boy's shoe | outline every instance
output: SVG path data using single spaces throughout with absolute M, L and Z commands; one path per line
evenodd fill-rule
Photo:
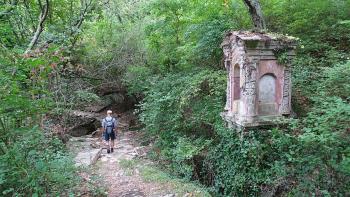
M 107 149 L 107 153 L 109 154 L 110 153 L 110 149 Z
M 113 153 L 114 152 L 114 148 L 111 148 L 111 152 Z

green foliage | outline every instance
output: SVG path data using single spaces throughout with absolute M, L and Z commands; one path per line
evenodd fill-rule
M 23 55 L 21 50 L 13 49 L 9 49 L 1 45 L 0 52 L 0 80 L 1 84 L 0 89 L 0 183 L 1 196 L 40 196 L 48 194 L 58 195 L 67 193 L 74 184 L 76 180 L 74 177 L 74 167 L 72 159 L 67 154 L 62 142 L 49 132 L 41 130 L 37 127 L 42 119 L 42 115 L 54 106 L 54 100 L 49 88 L 54 82 L 57 65 L 62 65 L 59 49 L 54 45 L 37 51 L 30 55 Z
M 149 166 L 144 166 L 140 169 L 140 173 L 142 178 L 145 182 L 155 182 L 168 185 L 166 187 L 170 187 L 172 191 L 173 192 L 180 196 L 183 196 L 190 193 L 193 197 L 209 197 L 211 196 L 207 189 L 201 185 L 197 183 L 189 183 L 188 181 L 180 179 L 171 175 L 170 174 L 165 172 L 161 169 L 159 167 L 155 166 L 147 165 Z
M 292 124 L 290 128 L 283 129 L 263 130 L 250 130 L 242 134 L 242 138 L 228 130 L 219 126 L 216 131 L 219 133 L 220 141 L 214 149 L 209 154 L 206 164 L 209 170 L 213 170 L 216 176 L 213 185 L 215 191 L 224 195 L 237 196 L 261 195 L 263 193 L 288 193 L 294 196 L 305 196 L 325 194 L 340 196 L 346 196 L 350 186 L 349 177 L 349 145 L 350 139 L 347 133 L 349 123 L 350 111 L 349 105 L 338 98 L 333 97 L 328 99 L 319 100 L 320 103 L 304 118 Z
M 141 105 L 141 121 L 146 124 L 146 129 L 151 132 L 157 133 L 161 133 L 164 131 L 180 131 L 185 133 L 191 131 L 196 131 L 205 134 L 205 125 L 210 126 L 210 124 L 220 119 L 219 114 L 224 101 L 225 85 L 226 76 L 223 72 L 210 70 L 198 70 L 184 73 L 183 72 L 166 76 L 154 83 L 152 89 L 145 93 L 145 97 Z
M 93 93 L 87 91 L 81 90 L 77 90 L 79 91 L 75 91 L 76 95 L 76 98 L 74 102 L 75 102 L 76 106 L 82 105 L 87 105 L 99 102 L 101 101 L 101 98 L 97 95 Z
M 267 19 L 267 23 L 272 31 L 285 33 L 286 34 L 293 34 L 304 39 L 315 39 L 319 38 L 325 41 L 332 42 L 332 44 L 340 44 L 339 41 L 348 41 L 348 35 L 342 33 L 347 30 L 344 26 L 338 25 L 340 21 L 346 20 L 349 16 L 349 1 L 345 0 L 336 1 L 328 0 L 315 0 L 311 1 L 303 0 L 283 1 L 275 0 L 270 1 L 262 0 L 264 13 Z M 335 38 L 334 34 L 341 36 L 340 38 Z M 315 40 L 313 41 L 317 43 L 321 41 Z M 286 15 L 286 11 L 291 14 Z M 322 22 L 319 21 L 323 18 Z M 325 18 L 324 16 L 330 16 Z
M 349 177 L 350 173 L 349 168 L 344 167 L 349 156 L 349 151 L 347 147 L 350 145 L 350 139 L 347 133 L 349 122 L 349 105 L 338 98 L 334 97 L 329 97 L 316 102 L 320 102 L 305 119 L 302 120 L 297 131 L 301 131 L 302 135 L 297 136 L 300 143 L 300 153 L 297 155 L 303 155 L 303 157 L 297 158 L 296 162 L 300 166 L 297 171 L 300 183 L 297 193 L 304 191 L 311 193 L 315 193 L 320 192 L 317 190 L 325 191 L 334 195 L 345 195 L 350 186 Z
M 187 178 L 194 176 L 193 162 L 193 158 L 197 155 L 204 149 L 209 146 L 210 142 L 204 138 L 212 135 L 213 130 L 212 125 L 216 122 L 221 120 L 219 114 L 224 101 L 224 93 L 226 76 L 223 72 L 210 69 L 195 69 L 197 70 L 172 74 L 156 79 L 150 78 L 149 81 L 143 81 L 143 84 L 151 84 L 144 93 L 145 97 L 140 107 L 141 112 L 140 117 L 141 121 L 146 125 L 146 129 L 154 135 L 158 135 L 160 139 L 156 145 L 157 149 L 161 150 L 157 156 L 160 159 L 164 161 L 173 161 L 172 167 L 178 174 Z M 135 79 L 131 81 L 135 84 Z
M 62 143 L 59 139 L 46 136 L 41 131 L 36 128 L 31 129 L 27 128 L 22 128 L 9 132 L 7 138 L 15 141 L 12 143 L 7 145 L 3 143 L 1 145 L 2 152 L 0 156 L 0 190 L 2 191 L 2 195 L 9 196 L 43 195 L 48 193 L 58 195 L 66 193 L 75 185 L 76 179 L 74 173 L 74 167 L 72 159 L 64 152 L 64 148 Z
M 199 155 L 206 148 L 210 146 L 210 140 L 203 140 L 202 138 L 194 139 L 182 137 L 179 137 L 175 143 L 172 145 L 176 146 L 167 152 L 167 156 L 167 158 L 172 160 L 171 167 L 171 168 L 176 170 L 177 175 L 178 175 L 185 178 L 185 179 L 189 180 L 194 176 L 198 176 L 196 177 L 197 179 L 199 175 L 195 173 L 195 157 Z M 162 153 L 166 153 L 163 151 Z
M 217 130 L 219 134 L 220 141 L 216 146 L 212 148 L 207 159 L 206 165 L 210 167 L 209 169 L 214 171 L 215 179 L 213 186 L 215 192 L 224 196 L 257 196 L 265 192 L 277 190 L 282 184 L 286 182 L 291 169 L 289 169 L 290 160 L 295 154 L 296 140 L 287 134 L 278 129 L 268 130 L 251 130 L 241 134 L 243 138 L 238 137 L 236 133 L 218 125 Z
M 26 56 L 22 55 L 36 28 L 40 7 L 36 1 L 7 1 L 0 5 L 0 84 L 1 144 L 0 187 L 9 195 L 44 195 L 50 191 L 61 192 L 71 181 L 71 162 L 56 139 L 31 128 L 39 122 L 41 115 L 54 106 L 61 112 L 68 108 L 99 102 L 98 96 L 88 90 L 105 82 L 122 80 L 130 93 L 142 101 L 138 110 L 142 122 L 149 135 L 156 139 L 153 156 L 169 167 L 178 175 L 186 178 L 199 180 L 213 188 L 214 195 L 233 196 L 286 195 L 295 196 L 349 196 L 349 181 L 350 160 L 349 145 L 349 70 L 350 37 L 349 30 L 350 4 L 349 0 L 260 0 L 269 31 L 291 35 L 300 39 L 297 55 L 293 62 L 293 108 L 299 116 L 288 127 L 250 130 L 237 135 L 223 126 L 219 114 L 223 109 L 226 86 L 226 73 L 219 71 L 222 56 L 220 45 L 225 31 L 252 28 L 246 7 L 242 0 L 217 0 L 202 2 L 196 0 L 112 1 L 105 2 L 91 1 L 91 7 L 86 7 L 88 1 L 51 0 L 50 13 L 35 51 Z M 279 59 L 282 63 L 288 60 L 281 53 Z M 57 171 L 63 171 L 67 168 L 65 178 Z M 43 144 L 46 149 L 38 148 Z M 16 143 L 18 139 L 23 143 Z
M 324 85 L 319 88 L 324 90 L 326 92 L 327 96 L 337 96 L 345 100 L 349 101 L 350 89 L 350 83 L 349 85 L 350 77 L 350 62 L 346 62 L 348 63 L 335 65 L 333 68 L 326 68 L 324 72 L 325 74 L 324 82 L 322 84 Z
M 95 14 L 92 20 L 90 20 L 84 24 L 85 31 L 81 36 L 81 42 L 79 42 L 74 52 L 74 56 L 77 61 L 81 63 L 90 70 L 92 75 L 102 77 L 107 83 L 111 80 L 116 80 L 124 74 L 130 65 L 143 65 L 146 59 L 145 40 L 144 41 L 145 34 L 144 27 L 149 22 L 145 12 L 149 12 L 145 8 L 146 0 L 130 1 L 123 0 L 121 1 L 110 1 L 104 5 L 98 6 L 101 10 L 101 12 Z
M 49 93 L 45 87 L 48 85 L 47 75 L 51 70 L 50 64 L 54 62 L 56 58 L 49 59 L 45 56 L 34 58 L 21 58 L 18 54 L 2 49 L 4 56 L 0 56 L 0 61 L 4 62 L 0 67 L 0 80 L 2 85 L 0 88 L 0 98 L 2 101 L 0 104 L 0 114 L 7 114 L 12 116 L 21 117 L 21 118 L 32 115 L 46 109 L 50 106 L 50 100 Z M 31 99 L 33 98 L 41 98 L 39 99 Z
M 157 0 L 149 5 L 153 19 L 146 27 L 146 32 L 148 47 L 150 64 L 157 71 L 164 73 L 168 71 L 175 71 L 184 69 L 195 66 L 198 67 L 204 67 L 209 66 L 216 67 L 219 65 L 222 54 L 220 48 L 220 44 L 225 31 L 235 28 L 247 28 L 247 14 L 242 1 L 232 1 L 232 4 L 228 1 L 217 0 L 205 3 L 199 3 L 193 0 L 159 1 Z
M 156 81 L 151 81 L 156 79 L 151 79 L 153 75 L 152 71 L 150 68 L 143 66 L 129 66 L 127 70 L 123 77 L 123 82 L 128 88 L 128 92 L 131 94 L 143 93 L 150 89 L 152 85 Z
M 93 16 L 91 12 L 93 9 L 97 14 L 99 11 L 98 6 L 98 2 L 94 0 L 89 0 L 83 1 L 73 0 L 69 1 L 65 0 L 49 0 L 49 8 L 47 20 L 44 21 L 43 26 L 45 27 L 41 33 L 38 45 L 42 45 L 46 43 L 63 44 L 65 47 L 74 45 L 81 33 L 83 28 L 82 26 L 83 22 Z M 39 21 L 38 19 L 41 13 L 41 9 L 45 3 L 41 1 L 30 0 L 22 1 L 13 0 L 15 1 L 4 1 L 0 6 L 0 21 L 1 25 L 0 32 L 1 37 L 0 42 L 2 45 L 10 48 L 16 48 L 22 51 L 27 47 L 37 28 Z M 81 23 L 79 21 L 83 19 Z
M 293 106 L 298 115 L 303 115 L 286 127 L 250 130 L 237 134 L 225 128 L 219 115 L 223 108 L 225 87 L 225 74 L 210 83 L 212 77 L 217 78 L 205 68 L 217 66 L 222 56 L 220 46 L 222 36 L 227 29 L 240 29 L 249 27 L 250 21 L 242 1 L 213 1 L 201 4 L 195 1 L 181 1 L 154 1 L 148 5 L 151 11 L 145 28 L 147 48 L 147 67 L 129 67 L 125 80 L 131 90 L 144 96 L 139 110 L 141 119 L 150 135 L 156 136 L 156 142 L 152 156 L 170 167 L 176 174 L 186 178 L 197 179 L 210 186 L 216 195 L 229 196 L 252 196 L 269 195 L 316 196 L 326 195 L 337 196 L 346 196 L 349 188 L 349 139 L 347 135 L 349 122 L 349 63 L 345 63 L 349 57 L 349 27 L 347 22 L 350 6 L 348 1 L 319 0 L 315 1 L 298 0 L 292 1 L 261 1 L 264 14 L 270 31 L 287 34 L 300 38 L 300 44 L 297 50 L 297 56 L 293 61 Z M 283 62 L 288 60 L 281 54 L 279 59 Z M 206 67 L 197 71 L 198 67 Z M 218 92 L 210 95 L 211 91 Z

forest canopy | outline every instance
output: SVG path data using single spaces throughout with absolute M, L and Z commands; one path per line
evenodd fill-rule
M 350 180 L 350 0 L 259 0 L 264 23 L 258 31 L 246 0 L 101 0 L 1 0 L 0 5 L 0 191 L 7 196 L 17 196 L 74 193 L 74 187 L 78 184 L 72 159 L 67 152 L 62 135 L 50 126 L 52 120 L 58 120 L 64 128 L 69 110 L 79 109 L 88 104 L 101 102 L 96 88 L 105 84 L 114 83 L 124 87 L 130 97 L 138 103 L 134 110 L 143 126 L 141 130 L 154 146 L 148 156 L 179 177 L 202 184 L 215 196 L 350 196 Z M 286 125 L 254 129 L 250 129 L 243 138 L 225 126 L 220 114 L 224 110 L 226 90 L 226 75 L 220 45 L 226 33 L 231 30 L 245 30 L 269 32 L 293 36 L 298 40 L 297 55 L 292 63 L 292 107 L 295 114 Z

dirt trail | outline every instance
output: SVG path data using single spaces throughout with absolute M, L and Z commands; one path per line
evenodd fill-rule
M 98 196 L 123 197 L 157 197 L 194 196 L 209 196 L 209 194 L 201 188 L 194 184 L 185 182 L 179 179 L 174 178 L 159 169 L 149 160 L 145 157 L 151 146 L 141 146 L 137 143 L 140 133 L 136 131 L 129 131 L 130 113 L 126 114 L 122 114 L 119 119 L 118 134 L 113 153 L 108 154 L 100 133 L 95 134 L 95 137 L 89 136 L 71 139 L 71 147 L 74 147 L 76 155 L 82 155 L 81 153 L 91 152 L 92 153 L 98 152 L 97 159 L 81 172 L 80 175 L 86 183 L 81 196 Z M 86 186 L 92 183 L 95 187 L 99 187 L 100 191 L 93 193 L 90 186 Z M 97 155 L 89 155 L 91 161 Z M 80 162 L 77 156 L 75 161 Z M 93 177 L 98 177 L 97 179 Z
M 167 191 L 164 191 L 164 187 L 158 183 L 150 182 L 145 182 L 142 178 L 140 174 L 140 170 L 136 167 L 135 158 L 141 156 L 140 153 L 142 148 L 136 148 L 133 143 L 132 139 L 135 133 L 133 132 L 126 132 L 118 141 L 115 150 L 112 154 L 102 154 L 101 160 L 97 162 L 96 166 L 98 166 L 97 173 L 101 175 L 106 182 L 108 186 L 108 196 L 118 196 L 122 197 L 137 196 L 175 196 L 175 194 L 167 194 Z M 148 161 L 141 159 L 137 160 L 144 166 Z

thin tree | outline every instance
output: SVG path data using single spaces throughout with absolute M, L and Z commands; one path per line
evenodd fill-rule
M 264 19 L 260 4 L 259 0 L 243 0 L 246 5 L 247 5 L 249 13 L 252 19 L 253 23 L 255 27 L 256 28 L 260 30 L 266 29 L 266 25 Z
M 44 23 L 47 18 L 49 9 L 49 0 L 45 0 L 45 5 L 42 5 L 42 4 L 41 0 L 38 0 L 39 8 L 40 6 L 41 12 L 39 18 L 37 27 L 35 33 L 32 38 L 32 39 L 25 52 L 25 54 L 29 53 L 33 48 L 36 45 L 41 33 L 42 33 L 44 27 Z
M 78 19 L 72 26 L 71 35 L 70 35 L 72 38 L 70 49 L 73 49 L 79 37 L 79 33 L 81 26 L 83 23 L 87 15 L 90 11 L 92 11 L 94 4 L 94 0 L 87 0 L 85 1 L 81 1 L 82 7 L 80 11 L 80 14 Z

